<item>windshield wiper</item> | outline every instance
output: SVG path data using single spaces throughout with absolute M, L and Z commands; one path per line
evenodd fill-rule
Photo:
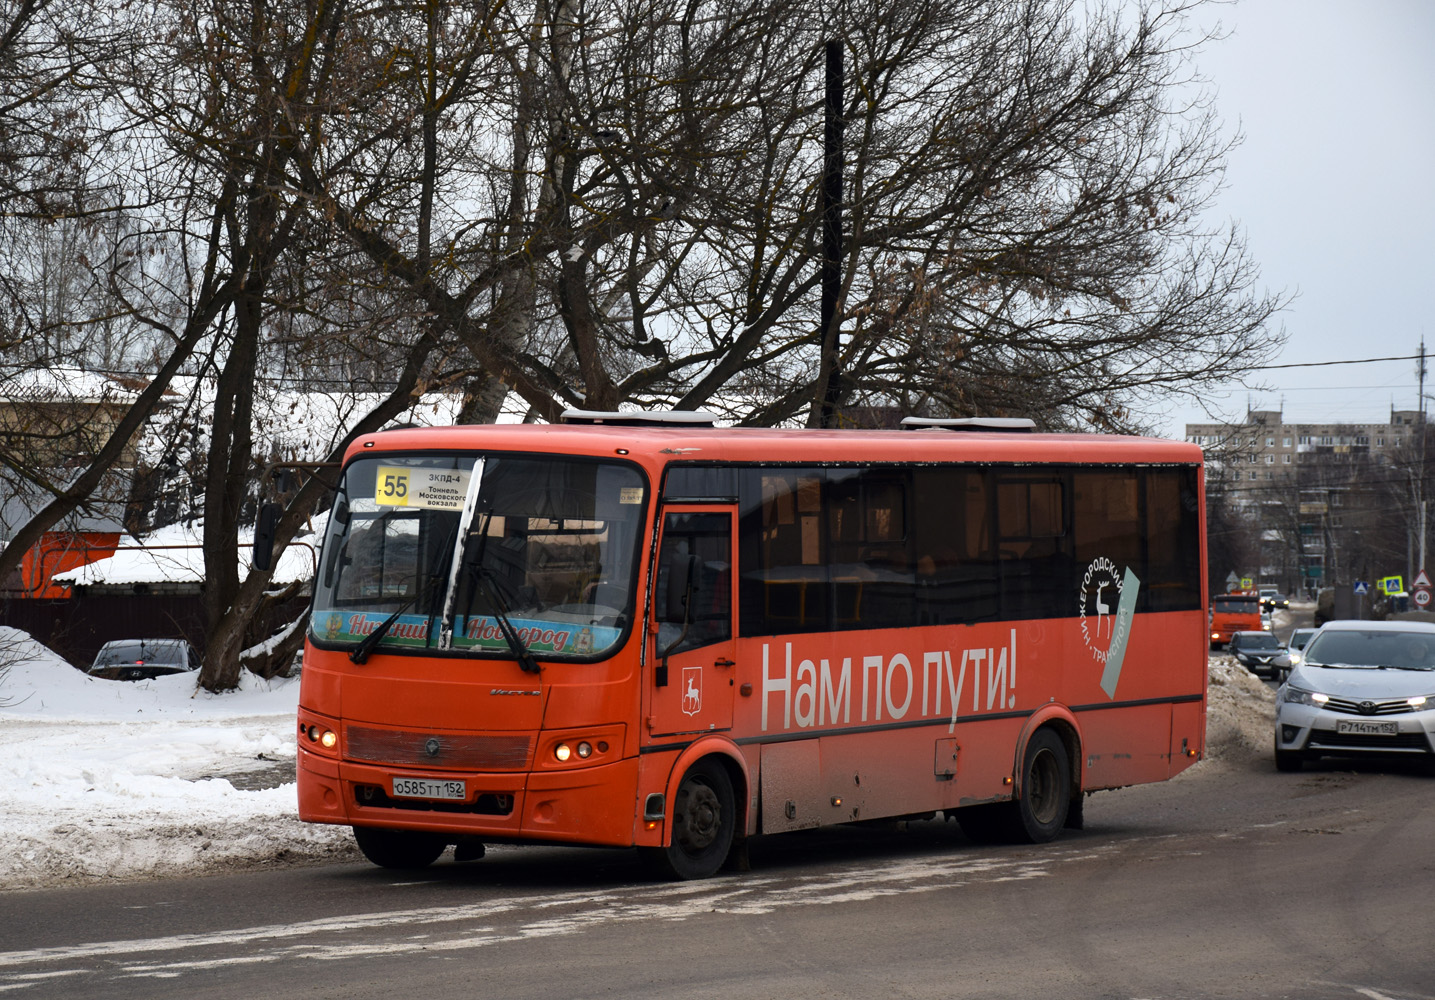
M 349 657 L 352 663 L 365 664 L 372 650 L 402 614 L 415 603 L 419 595 L 417 591 L 400 605 L 398 609 L 382 622 L 359 643 L 351 652 Z
M 508 617 L 508 604 L 501 594 L 501 589 L 492 578 L 491 571 L 479 564 L 477 568 L 478 579 L 489 597 L 493 616 L 499 627 L 500 632 L 515 656 L 521 669 L 525 672 L 537 674 L 541 669 L 512 624 Z
M 377 644 L 401 615 L 421 599 L 426 605 L 443 579 L 441 560 L 437 569 L 430 574 L 423 588 L 418 589 L 403 602 L 397 610 L 381 623 L 359 643 L 350 654 L 350 661 L 359 664 L 364 664 Z M 446 551 L 451 547 L 456 536 L 457 526 L 451 531 L 441 551 Z

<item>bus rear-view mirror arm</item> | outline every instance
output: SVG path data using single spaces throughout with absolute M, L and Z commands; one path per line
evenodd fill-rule
M 670 612 L 679 603 L 683 610 L 680 634 L 659 653 L 665 669 L 668 656 L 686 639 L 691 625 L 693 597 L 697 590 L 703 563 L 699 557 L 691 554 L 678 554 L 670 565 L 667 580 L 665 611 Z

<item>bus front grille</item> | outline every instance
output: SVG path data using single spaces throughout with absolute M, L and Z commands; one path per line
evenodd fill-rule
M 533 738 L 526 734 L 480 735 L 457 735 L 382 729 L 351 725 L 346 727 L 345 754 L 349 759 L 371 763 L 411 767 L 444 768 L 485 771 L 510 771 L 527 769 L 533 750 Z

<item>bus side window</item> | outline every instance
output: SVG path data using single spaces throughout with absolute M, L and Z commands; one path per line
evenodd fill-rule
M 1065 504 L 1065 483 L 1063 479 L 1037 475 L 999 478 L 997 488 L 998 556 L 1001 564 L 1002 616 L 1017 618 L 1056 616 L 1068 589 L 1071 575 L 1070 540 L 1066 527 Z
M 1149 469 L 1145 471 L 1145 572 L 1148 579 L 1142 588 L 1149 598 L 1147 606 L 1152 611 L 1181 610 L 1200 606 L 1199 503 L 1194 467 Z
M 1137 610 L 1146 610 L 1144 593 L 1150 590 L 1142 547 L 1140 496 L 1138 474 L 1135 468 L 1098 471 L 1077 471 L 1073 477 L 1076 515 L 1075 550 L 1076 563 L 1083 571 L 1099 558 L 1110 559 L 1119 575 L 1129 568 L 1143 582 L 1138 598 Z
M 659 626 L 657 648 L 660 653 L 675 653 L 732 638 L 731 593 L 731 518 L 725 514 L 701 512 L 669 512 L 665 519 L 655 584 L 655 618 Z M 690 571 L 691 599 L 688 604 Z
M 913 483 L 915 555 L 915 596 L 919 625 L 966 623 L 996 619 L 998 611 L 998 584 L 993 564 L 989 475 L 981 470 L 950 468 L 915 469 Z

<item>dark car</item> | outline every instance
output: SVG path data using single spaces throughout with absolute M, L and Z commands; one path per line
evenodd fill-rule
M 88 672 L 89 676 L 113 680 L 133 680 L 150 679 L 159 676 L 198 670 L 200 666 L 200 658 L 188 642 L 181 639 L 129 639 L 108 642 L 101 648 Z
M 1263 631 L 1238 631 L 1231 636 L 1229 651 L 1239 663 L 1256 675 L 1281 680 L 1291 669 L 1291 659 L 1286 649 L 1272 633 Z
M 1260 598 L 1263 607 L 1269 610 L 1288 609 L 1290 604 L 1289 597 L 1271 588 L 1262 588 L 1260 592 Z

